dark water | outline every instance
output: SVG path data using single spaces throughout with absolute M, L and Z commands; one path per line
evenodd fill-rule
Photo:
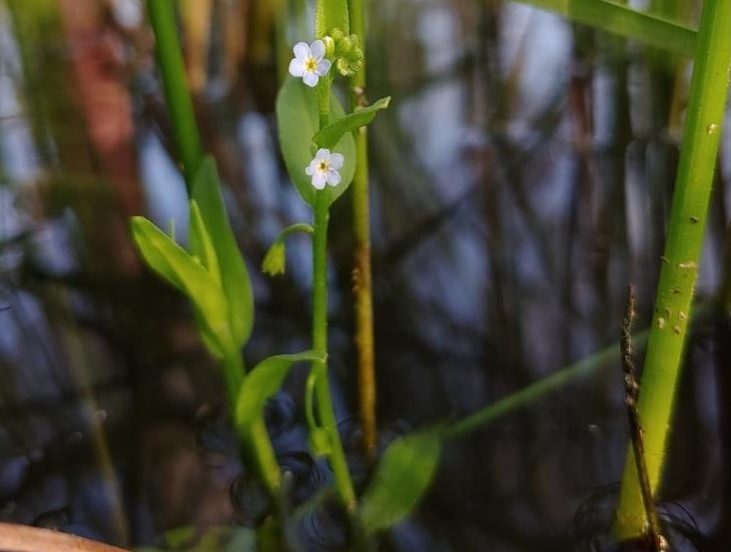
M 384 442 L 423 424 L 457 419 L 618 340 L 626 285 L 632 281 L 638 288 L 640 327 L 649 321 L 678 153 L 678 129 L 688 82 L 655 52 L 516 4 L 441 0 L 373 1 L 368 42 L 369 98 L 393 95 L 392 107 L 372 125 L 371 157 L 378 407 Z M 151 51 L 149 28 L 116 15 L 62 2 L 33 0 L 0 9 L 0 520 L 51 527 L 125 546 L 151 545 L 165 530 L 183 526 L 255 525 L 267 511 L 266 499 L 242 471 L 223 409 L 223 389 L 215 366 L 198 341 L 185 301 L 141 268 L 127 237 L 126 217 L 145 212 L 164 227 L 172 218 L 182 239 L 187 227 L 184 186 L 169 155 L 172 140 Z M 446 447 L 436 482 L 419 511 L 387 536 L 381 546 L 390 550 L 522 551 L 613 550 L 608 534 L 628 439 L 620 366 L 608 366 Z M 278 155 L 272 109 L 277 79 L 275 36 L 284 37 L 284 55 L 305 29 L 292 0 L 290 25 L 279 24 L 267 2 L 216 3 L 209 44 L 187 43 L 190 64 L 208 64 L 196 74 L 197 107 L 206 149 L 214 153 L 226 184 L 227 205 L 254 281 L 257 309 L 254 335 L 244 354 L 249 365 L 270 354 L 308 348 L 310 251 L 306 239 L 290 241 L 287 275 L 268 280 L 257 269 L 268 246 L 284 226 L 310 217 L 287 178 Z M 728 315 L 712 312 L 696 319 L 680 389 L 660 512 L 678 550 L 727 550 L 730 526 L 728 474 L 731 335 Z M 367 481 L 366 463 L 358 457 L 352 313 L 350 206 L 347 195 L 334 208 L 330 248 L 330 359 L 342 432 L 357 482 Z M 328 468 L 307 453 L 302 404 L 304 372 L 295 372 L 267 415 L 280 461 L 292 474 L 292 501 L 306 504 L 330 479 Z M 731 140 L 724 138 L 698 288 L 699 300 L 713 299 L 724 279 L 724 243 L 728 243 Z M 296 531 L 308 550 L 336 550 L 346 539 L 341 512 L 326 502 L 303 514 Z

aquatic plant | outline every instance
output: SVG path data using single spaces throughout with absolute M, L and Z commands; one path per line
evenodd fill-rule
M 134 238 L 147 264 L 192 301 L 200 335 L 210 353 L 221 363 L 229 404 L 245 455 L 274 499 L 279 500 L 282 477 L 263 418 L 264 403 L 280 388 L 291 366 L 297 362 L 312 362 L 306 386 L 305 406 L 312 453 L 326 458 L 333 472 L 336 492 L 358 534 L 364 539 L 397 523 L 415 507 L 435 474 L 444 438 L 464 435 L 570 381 L 593 370 L 617 354 L 616 346 L 531 386 L 452 425 L 419 431 L 395 440 L 383 454 L 365 491 L 358 497 L 347 462 L 332 401 L 328 369 L 328 314 L 327 259 L 330 209 L 352 184 L 355 244 L 356 341 L 358 349 L 360 415 L 365 453 L 374 459 L 376 448 L 375 392 L 368 189 L 367 125 L 390 103 L 390 97 L 368 103 L 365 96 L 363 4 L 358 0 L 317 0 L 315 14 L 315 37 L 302 37 L 293 47 L 287 76 L 278 94 L 276 108 L 282 158 L 295 188 L 312 210 L 312 223 L 297 223 L 283 230 L 266 255 L 261 267 L 270 276 L 285 271 L 285 239 L 294 232 L 306 232 L 312 238 L 312 342 L 310 351 L 269 357 L 247 374 L 240 354 L 251 333 L 254 311 L 251 284 L 224 209 L 215 163 L 203 155 L 185 80 L 169 2 L 149 1 L 167 100 L 190 200 L 191 240 L 187 251 L 144 217 L 132 219 Z M 731 24 L 731 2 L 706 2 L 699 32 L 666 19 L 602 0 L 576 0 L 568 3 L 536 0 L 527 3 L 555 10 L 577 21 L 684 55 L 696 54 L 690 105 L 666 247 L 639 402 L 639 421 L 645 436 L 645 459 L 653 492 L 659 487 L 675 389 L 690 312 L 731 60 L 731 43 L 725 33 Z M 617 519 L 617 535 L 621 539 L 642 536 L 646 527 L 633 460 L 629 456 Z M 348 78 L 348 112 L 344 109 L 332 91 L 339 75 Z

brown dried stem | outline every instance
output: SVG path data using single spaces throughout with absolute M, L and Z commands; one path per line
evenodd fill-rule
M 625 397 L 631 436 L 631 440 L 640 487 L 642 501 L 648 523 L 647 537 L 656 552 L 665 552 L 667 548 L 667 542 L 663 536 L 655 504 L 653 499 L 645 457 L 642 427 L 640 423 L 637 407 L 639 395 L 639 387 L 636 369 L 633 356 L 633 350 L 631 330 L 636 315 L 635 310 L 635 293 L 634 286 L 630 285 L 628 290 L 620 342 L 622 365 L 624 377 Z

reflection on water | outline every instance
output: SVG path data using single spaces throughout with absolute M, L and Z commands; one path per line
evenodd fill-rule
M 639 289 L 641 324 L 649 320 L 677 155 L 677 130 L 687 86 L 645 49 L 520 5 L 458 0 L 373 1 L 368 45 L 370 98 L 393 95 L 392 107 L 372 125 L 374 268 L 379 414 L 386 438 L 423 424 L 463 416 L 617 340 L 627 282 Z M 214 364 L 198 342 L 185 301 L 141 269 L 127 238 L 126 217 L 144 212 L 185 240 L 187 221 L 183 183 L 171 160 L 169 128 L 151 53 L 150 31 L 124 10 L 136 2 L 15 1 L 0 10 L 0 520 L 49 526 L 119 544 L 146 545 L 170 527 L 247 523 L 261 506 L 248 488 L 221 411 L 223 394 Z M 610 366 L 448 447 L 436 483 L 419 513 L 384 540 L 392 550 L 589 550 L 605 541 L 615 496 L 605 489 L 621 477 L 627 433 L 619 366 Z M 285 224 L 304 220 L 309 213 L 287 181 L 278 155 L 272 113 L 276 74 L 272 13 L 256 1 L 215 2 L 210 41 L 188 28 L 186 50 L 200 89 L 197 107 L 207 149 L 215 154 L 227 184 L 227 205 L 254 279 L 258 321 L 246 354 L 249 364 L 274 352 L 304 349 L 308 344 L 310 259 L 307 238 L 291 240 L 287 275 L 272 281 L 256 271 L 267 247 Z M 698 319 L 683 378 L 663 498 L 666 515 L 677 521 L 679 549 L 722 550 L 728 531 L 728 475 L 729 319 L 715 314 Z M 331 361 L 345 442 L 357 441 L 351 312 L 349 203 L 345 198 L 334 209 L 331 247 Z M 305 372 L 296 371 L 268 417 L 280 458 L 292 474 L 295 502 L 304 503 L 330 474 L 307 453 L 301 402 Z M 712 297 L 723 282 L 731 148 L 726 137 L 700 274 L 699 298 Z M 335 549 L 343 539 L 337 508 L 325 504 L 303 514 L 300 531 L 312 550 Z M 283 3 L 291 8 L 288 41 L 302 38 L 296 2 Z M 353 455 L 353 466 L 365 478 L 365 463 Z

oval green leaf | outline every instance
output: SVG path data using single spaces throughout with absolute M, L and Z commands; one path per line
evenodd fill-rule
M 325 194 L 329 206 L 347 189 L 353 178 L 355 170 L 355 144 L 352 134 L 346 133 L 331 150 L 343 154 L 345 161 L 340 173 L 342 182 L 334 187 L 328 186 L 322 191 L 316 190 L 311 183 L 311 179 L 304 171 L 315 156 L 311 146 L 313 137 L 319 130 L 318 91 L 306 86 L 299 80 L 288 78 L 279 93 L 276 106 L 280 144 L 285 164 L 289 174 L 302 198 L 314 208 L 317 194 Z M 345 116 L 343 109 L 335 96 L 331 94 L 331 119 L 336 122 Z
M 378 111 L 385 109 L 389 106 L 391 98 L 385 97 L 364 108 L 357 108 L 354 112 L 347 115 L 322 129 L 313 137 L 313 141 L 317 146 L 327 148 L 332 148 L 342 137 L 345 134 L 353 131 L 372 122 Z
M 414 433 L 400 438 L 390 444 L 379 462 L 372 480 L 366 490 L 361 503 L 360 518 L 365 530 L 371 533 L 387 529 L 402 520 L 412 511 L 428 488 L 436 472 L 441 450 L 441 432 L 433 430 Z
M 269 357 L 259 363 L 246 377 L 239 392 L 236 408 L 235 419 L 237 427 L 243 427 L 251 425 L 263 416 L 263 411 L 266 401 L 279 390 L 286 376 L 293 364 L 305 361 L 313 361 L 323 357 L 312 350 L 300 353 L 294 354 L 286 354 Z
M 252 329 L 254 318 L 253 294 L 249 274 L 228 219 L 221 193 L 221 186 L 215 162 L 211 156 L 207 156 L 201 164 L 194 180 L 191 195 L 199 207 L 202 220 L 215 250 L 221 277 L 221 284 L 228 303 L 228 313 L 230 330 L 236 347 L 240 347 L 248 341 Z

